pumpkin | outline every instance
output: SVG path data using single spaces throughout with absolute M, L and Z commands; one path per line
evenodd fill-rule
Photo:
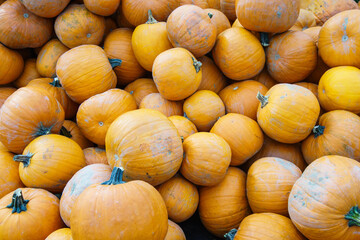
M 268 88 L 260 82 L 252 80 L 246 80 L 248 81 L 243 81 L 232 84 L 223 89 L 219 94 L 220 98 L 224 103 L 227 113 L 237 113 L 242 114 L 256 120 L 256 117 L 258 105 L 258 101 L 256 97 L 258 92 L 262 94 L 267 94 Z
M 50 133 L 57 133 L 59 132 L 64 120 L 64 110 L 58 101 L 53 97 L 35 89 L 24 87 L 26 88 L 20 88 L 9 97 L 2 106 L 0 110 L 0 140 L 11 152 L 18 153 L 22 153 L 27 144 L 37 137 L 43 135 Z
M 92 147 L 94 144 L 85 137 L 83 133 L 80 129 L 78 125 L 74 122 L 69 120 L 65 120 L 61 129 L 60 130 L 60 135 L 66 136 L 66 137 L 71 139 L 74 141 L 83 149 L 90 147 Z
M 8 194 L 0 199 L 0 239 L 25 240 L 43 240 L 52 232 L 64 226 L 63 222 L 61 220 L 59 212 L 59 199 L 51 193 L 43 189 L 27 188 L 18 188 L 18 189 Z
M 21 74 L 19 78 L 18 78 L 12 83 L 15 87 L 19 88 L 27 86 L 27 85 L 30 81 L 34 79 L 41 78 L 41 76 L 38 72 L 36 68 L 36 59 L 32 58 L 28 58 L 30 59 L 25 60 L 24 69 Z
M 194 93 L 198 88 L 202 79 L 202 63 L 196 60 L 194 56 L 187 50 L 183 48 L 172 48 L 161 53 L 157 56 L 154 62 L 152 75 L 157 88 L 159 92 L 165 99 L 173 101 L 177 101 L 182 100 L 188 97 Z
M 105 142 L 106 148 L 106 153 L 109 164 L 113 167 L 122 167 L 125 169 L 124 180 L 141 180 L 146 181 L 152 185 L 158 185 L 166 181 L 176 174 L 181 165 L 183 154 L 182 142 L 180 136 L 175 127 L 167 117 L 158 111 L 150 109 L 138 109 L 123 114 L 116 119 L 110 126 L 107 133 Z
M 207 0 L 209 7 L 210 8 L 216 9 L 220 10 L 220 1 L 218 0 Z
M 66 137 L 54 134 L 42 136 L 32 141 L 24 150 L 23 155 L 15 155 L 13 161 L 20 162 L 19 169 L 20 177 L 22 181 L 27 187 L 42 188 L 55 193 L 61 193 L 67 182 L 76 172 L 86 165 L 84 155 L 79 145 L 74 141 Z
M 318 90 L 319 101 L 321 105 L 326 111 L 337 110 L 347 110 L 356 113 L 360 113 L 360 69 L 350 66 L 342 66 L 338 67 L 332 68 L 326 72 L 321 78 L 319 83 Z
M 224 180 L 215 186 L 209 187 L 201 187 L 199 191 L 200 192 L 199 213 L 201 221 L 207 230 L 218 237 L 223 237 L 225 233 L 226 233 L 233 228 L 237 228 L 244 217 L 250 214 L 250 210 L 248 202 L 246 198 L 246 193 L 245 189 L 246 185 L 246 174 L 240 169 L 233 167 L 229 167 Z
M 85 44 L 91 44 L 98 45 L 102 41 L 104 33 L 105 27 L 105 21 L 104 17 L 94 14 L 88 10 L 86 8 L 83 4 L 70 4 L 56 19 L 54 27 L 56 35 L 63 44 L 69 48 L 73 48 Z
M 334 240 L 337 239 L 358 239 L 360 235 L 359 228 L 359 211 L 358 206 L 360 202 L 359 193 L 353 189 L 358 189 L 360 182 L 360 163 L 354 160 L 345 157 L 333 155 L 334 156 L 325 156 L 318 159 L 307 167 L 301 177 L 297 180 L 292 189 L 289 198 L 289 214 L 296 227 L 309 239 L 317 240 L 324 239 Z
M 168 230 L 164 240 L 186 240 L 185 234 L 184 233 L 180 226 L 170 220 L 168 220 Z
M 109 16 L 115 13 L 120 4 L 120 0 L 103 0 L 99 1 L 95 0 L 84 0 L 85 7 L 90 11 L 98 15 L 105 16 Z
M 131 43 L 132 40 L 133 30 L 124 28 L 119 28 L 114 30 L 105 38 L 104 45 L 104 50 L 110 59 L 121 59 L 121 64 L 115 67 L 114 71 L 117 77 L 117 84 L 122 86 L 132 82 L 137 79 L 141 77 L 145 74 L 145 71 L 138 62 L 134 54 Z
M 158 91 L 155 84 L 153 80 L 149 78 L 140 78 L 129 84 L 124 88 L 124 90 L 130 93 L 135 99 L 137 106 L 141 105 L 140 104 L 140 103 L 145 96 L 152 93 L 158 93 Z
M 21 55 L 17 52 L 8 48 L 1 44 L 0 45 L 0 54 L 2 59 L 2 63 L 0 66 L 0 84 L 6 84 L 12 82 L 18 78 L 22 73 L 24 68 L 24 61 Z
M 294 84 L 300 86 L 307 88 L 309 90 L 318 98 L 318 85 L 314 83 L 308 82 L 299 82 Z
M 114 66 L 120 64 L 120 61 L 112 61 L 110 63 L 104 51 L 99 46 L 91 45 L 84 45 L 71 49 L 59 57 L 56 67 L 56 72 L 61 84 L 70 98 L 77 103 L 81 103 L 87 99 L 95 95 L 106 91 L 116 86 L 116 76 L 112 68 Z
M 151 240 L 164 239 L 167 233 L 168 225 L 168 218 L 165 204 L 157 190 L 149 184 L 141 180 L 137 180 L 126 182 L 122 181 L 123 170 L 119 168 L 115 167 L 109 180 L 99 184 L 94 184 L 85 189 L 78 197 L 72 208 L 71 217 L 71 225 L 72 235 L 74 239 L 84 239 L 93 240 L 100 239 L 104 240 L 117 239 L 129 240 L 134 239 L 144 239 Z M 121 201 L 114 201 L 114 199 L 121 199 Z
M 318 45 L 318 40 L 320 31 L 322 27 L 320 26 L 314 26 L 303 30 L 304 34 L 305 33 L 313 39 L 316 44 L 317 47 Z
M 297 31 L 302 31 L 312 27 L 315 27 L 317 24 L 315 15 L 310 11 L 304 9 L 300 9 L 299 15 L 297 20 L 294 25 L 290 28 L 290 30 Z
M 328 155 L 337 155 L 346 157 L 360 161 L 360 117 L 353 113 L 342 110 L 336 110 L 325 113 L 319 118 L 319 125 L 315 126 L 313 130 L 313 134 L 308 137 L 302 144 L 302 151 L 305 159 L 309 164 L 320 157 Z
M 288 217 L 288 198 L 292 187 L 296 181 L 302 174 L 301 170 L 294 164 L 289 161 L 280 158 L 272 157 L 266 157 L 258 160 L 253 163 L 248 171 L 246 185 L 247 197 L 250 206 L 253 213 L 263 213 L 268 212 L 280 214 Z
M 357 34 L 360 30 L 360 10 L 348 10 L 337 14 L 331 18 L 325 23 L 320 31 L 319 36 L 319 40 L 318 45 L 319 49 L 319 53 L 322 58 L 327 65 L 331 67 L 342 66 L 354 66 L 360 69 L 360 50 L 356 44 L 360 40 L 360 36 Z
M 317 62 L 317 50 L 316 45 L 312 39 L 306 34 L 300 31 L 288 31 L 288 32 L 275 36 L 271 39 L 269 47 L 268 46 L 266 54 L 267 60 L 267 69 L 272 78 L 279 82 L 286 83 L 292 83 L 302 81 L 315 69 Z
M 106 38 L 109 33 L 118 28 L 116 21 L 110 16 L 111 17 L 106 17 L 105 20 L 105 24 L 104 37 L 103 41 Z
M 188 50 L 196 57 L 201 57 L 210 52 L 213 47 L 215 43 L 217 34 L 217 30 L 216 26 L 212 23 L 210 18 L 206 11 L 197 6 L 193 5 L 183 5 L 174 10 L 170 15 L 167 21 L 166 26 L 167 31 L 169 39 L 171 43 L 174 47 L 180 47 L 184 48 Z
M 218 93 L 227 85 L 226 79 L 213 61 L 212 59 L 206 56 L 204 56 L 199 58 L 199 60 L 202 64 L 202 79 L 198 88 L 198 90 L 209 90 Z
M 16 49 L 27 48 L 35 48 L 40 47 L 47 42 L 50 38 L 52 34 L 53 28 L 53 23 L 51 19 L 46 19 L 38 16 L 29 11 L 21 2 L 20 0 L 7 0 L 0 8 L 0 42 L 10 48 Z
M 183 102 L 181 101 L 170 101 L 164 98 L 159 94 L 161 93 L 151 93 L 144 97 L 141 102 L 139 106 L 139 108 L 153 109 L 161 112 L 168 117 L 174 115 L 183 115 Z
M 266 67 L 261 71 L 262 72 L 253 78 L 253 79 L 261 83 L 267 87 L 269 89 L 275 85 L 279 83 L 273 79 L 269 74 Z
M 70 228 L 61 228 L 51 233 L 45 240 L 73 240 L 71 230 Z
M 215 93 L 211 91 L 207 90 L 200 90 L 187 99 L 185 100 L 183 108 L 187 118 L 195 124 L 196 128 L 200 131 L 209 131 L 217 120 L 221 116 L 225 115 L 225 108 L 224 104 L 219 96 Z
M 220 0 L 220 9 L 232 23 L 234 21 L 237 19 L 236 12 L 236 1 L 234 0 Z
M 99 145 L 105 145 L 105 137 L 108 129 L 113 121 L 119 116 L 126 112 L 137 109 L 137 106 L 135 100 L 131 94 L 123 90 L 119 89 L 111 89 L 103 93 L 98 94 L 88 99 L 81 104 L 77 113 L 76 117 L 79 128 L 86 138 Z
M 182 222 L 190 218 L 195 212 L 198 206 L 199 200 L 199 194 L 197 189 L 195 185 L 190 182 L 180 175 L 178 174 L 173 177 L 164 183 L 158 186 L 157 189 L 161 195 L 165 203 L 167 210 L 169 218 L 174 221 L 178 223 Z
M 233 23 L 232 26 L 233 27 L 243 27 L 237 18 Z
M 43 46 L 40 51 L 37 58 L 36 63 L 36 67 L 37 71 L 41 76 L 51 78 L 51 77 L 55 77 L 56 73 L 56 64 L 60 56 L 64 53 L 70 49 L 64 45 L 57 39 L 52 39 Z
M 110 166 L 103 164 L 93 164 L 83 168 L 74 174 L 72 178 L 68 181 L 62 193 L 60 201 L 60 213 L 61 217 L 65 224 L 69 227 L 71 226 L 70 219 L 71 214 L 73 206 L 76 200 L 83 191 L 88 187 L 93 184 L 105 182 L 110 178 L 111 174 L 111 170 Z
M 83 151 L 85 158 L 86 165 L 97 164 L 97 163 L 108 164 L 108 163 L 106 155 L 106 151 L 104 149 L 97 147 L 91 147 L 83 149 Z
M 212 24 L 214 24 L 216 28 L 217 36 L 226 29 L 231 28 L 230 22 L 226 15 L 219 10 L 210 8 L 205 9 L 205 10 L 209 16 Z
M 233 80 L 241 80 L 250 79 L 260 73 L 264 66 L 265 62 L 265 53 L 258 39 L 250 32 L 243 28 L 236 27 L 234 28 L 230 28 L 222 32 L 218 37 L 215 45 L 212 51 L 213 57 L 216 64 L 224 74 L 224 75 Z
M 55 1 L 49 0 L 20 0 L 23 5 L 30 11 L 36 15 L 40 17 L 47 18 L 53 18 L 60 14 L 70 2 L 70 0 L 60 0 L 53 2 Z
M 16 88 L 8 87 L 1 87 L 0 90 L 0 109 L 4 103 L 9 96 L 17 90 Z
M 318 118 L 320 111 L 320 106 L 316 97 L 311 91 L 303 87 L 292 84 L 278 84 L 274 86 L 263 96 L 260 92 L 257 96 L 260 102 L 257 113 L 257 119 L 258 123 L 266 135 L 279 142 L 286 143 L 296 143 L 305 139 L 311 132 Z
M 122 6 L 121 3 L 117 11 L 116 12 L 116 21 L 119 27 L 127 28 L 131 28 L 133 29 L 136 27 L 129 23 L 129 21 L 125 18 L 122 8 Z
M 250 118 L 244 115 L 235 113 L 228 113 L 217 121 L 212 128 L 210 132 L 218 135 L 224 138 L 230 146 L 231 150 L 231 157 L 232 155 L 230 166 L 237 166 L 242 164 L 248 160 L 260 150 L 263 144 L 264 139 L 263 134 L 257 122 Z
M 180 6 L 185 5 L 191 5 L 189 4 L 195 5 L 201 8 L 206 9 L 204 8 L 209 8 L 209 5 L 207 0 L 179 0 L 179 2 Z
M 133 26 L 137 26 L 146 22 L 147 20 L 147 13 L 149 9 L 151 9 L 154 17 L 156 19 L 159 21 L 165 21 L 173 10 L 179 6 L 179 0 L 121 0 L 121 5 L 122 11 L 126 20 Z
M 321 57 L 321 56 L 318 55 L 317 65 L 315 69 L 305 80 L 305 81 L 313 83 L 318 84 L 321 78 L 324 74 L 326 71 L 330 69 L 330 67 L 325 64 Z
M 174 125 L 177 129 L 182 139 L 183 140 L 184 140 L 191 135 L 198 132 L 196 126 L 187 118 L 186 117 L 173 115 L 173 116 L 168 117 L 168 118 Z

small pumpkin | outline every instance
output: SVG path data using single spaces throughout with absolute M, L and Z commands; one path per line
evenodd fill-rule
M 149 78 L 142 78 L 135 80 L 135 81 L 128 84 L 124 89 L 126 91 L 130 93 L 135 99 L 137 106 L 141 105 L 140 104 L 140 103 L 145 96 L 152 93 L 158 93 L 158 91 L 155 84 L 153 80 Z
M 8 48 L 1 44 L 0 45 L 0 54 L 2 59 L 2 63 L 0 66 L 0 84 L 7 84 L 14 81 L 15 80 L 22 74 L 24 67 L 24 61 L 22 55 L 17 52 Z
M 267 87 L 269 89 L 275 85 L 279 83 L 278 82 L 272 78 L 269 74 L 267 70 L 267 67 L 266 67 L 261 71 L 262 72 L 253 78 L 253 79 L 261 83 Z
M 36 15 L 41 17 L 48 18 L 53 18 L 60 14 L 70 2 L 70 0 L 60 0 L 53 2 L 55 1 L 47 0 L 20 0 L 23 5 L 30 11 Z
M 45 240 L 73 240 L 71 230 L 70 228 L 61 228 L 51 233 Z
M 290 30 L 297 31 L 302 31 L 312 27 L 315 27 L 317 24 L 315 15 L 310 11 L 304 9 L 300 9 L 299 15 L 297 20 L 294 25 L 290 28 Z
M 320 26 L 313 26 L 315 27 L 310 27 L 302 31 L 305 33 L 313 39 L 316 44 L 317 47 L 318 45 L 318 40 L 320 31 L 322 27 Z
M 19 77 L 12 83 L 15 87 L 19 88 L 27 86 L 27 85 L 30 81 L 34 79 L 41 78 L 41 76 L 38 72 L 36 68 L 36 59 L 32 58 L 30 58 L 25 60 L 24 69 Z
M 105 20 L 105 25 L 104 36 L 103 40 L 114 30 L 118 28 L 116 21 L 110 16 L 111 17 L 106 17 Z
M 204 56 L 199 58 L 199 60 L 202 64 L 202 78 L 199 88 L 198 86 L 198 90 L 209 90 L 218 93 L 224 88 L 225 88 L 227 84 L 226 79 L 222 73 L 213 61 L 212 59 L 206 56 Z
M 174 125 L 177 129 L 182 139 L 183 140 L 184 140 L 191 135 L 198 132 L 196 126 L 187 118 L 186 117 L 173 115 L 173 116 L 168 117 L 168 118 Z
M 172 116 L 173 115 L 183 115 L 183 101 L 170 101 L 164 98 L 159 94 L 161 93 L 151 93 L 144 97 L 141 102 L 139 106 L 140 110 L 142 108 L 149 109 L 153 109 L 161 112 L 168 117 Z
M 1 87 L 0 90 L 0 109 L 8 97 L 12 95 L 17 89 L 16 88 L 8 87 Z
M 83 151 L 85 158 L 86 165 L 96 164 L 100 163 L 104 164 L 108 164 L 107 158 L 106 156 L 106 152 L 104 149 L 97 147 L 91 147 L 83 149 Z
M 206 8 L 205 10 L 209 16 L 211 20 L 211 23 L 215 25 L 217 32 L 217 36 L 226 29 L 231 28 L 231 25 L 229 20 L 224 13 L 219 10 L 210 8 Z
M 115 13 L 118 8 L 120 4 L 120 0 L 103 0 L 99 1 L 95 0 L 84 0 L 85 7 L 90 11 L 98 15 L 105 16 L 109 16 Z
M 86 138 L 80 129 L 78 125 L 74 122 L 69 120 L 65 120 L 60 130 L 60 135 L 66 136 L 66 137 L 71 139 L 77 143 L 83 149 L 90 147 L 92 147 L 94 144 Z
M 164 240 L 186 240 L 186 237 L 183 231 L 180 226 L 170 220 L 168 220 L 168 230 Z

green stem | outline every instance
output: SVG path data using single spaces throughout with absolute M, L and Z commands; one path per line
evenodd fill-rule
M 209 12 L 208 15 L 210 19 L 213 17 L 213 13 Z
M 348 220 L 349 220 L 348 225 L 349 227 L 356 226 L 360 227 L 360 210 L 358 206 L 355 206 L 351 208 L 349 212 L 345 215 L 345 219 Z
M 15 190 L 13 195 L 11 204 L 8 205 L 7 208 L 12 208 L 12 213 L 16 213 L 15 212 L 19 213 L 23 211 L 27 211 L 27 210 L 26 206 L 29 201 L 30 200 L 26 200 L 23 198 L 22 191 L 21 189 L 16 189 L 18 190 Z
M 152 12 L 149 8 L 148 13 L 148 22 L 147 20 L 146 24 L 154 24 L 159 22 L 153 17 Z
M 60 135 L 65 136 L 69 138 L 72 138 L 72 136 L 71 132 L 67 130 L 63 125 L 60 130 Z
M 261 105 L 261 108 L 264 108 L 268 103 L 268 98 L 270 97 L 262 95 L 260 92 L 258 92 L 256 97 L 258 97 L 256 98 L 260 101 Z
M 114 167 L 113 171 L 112 172 L 111 176 L 109 180 L 102 183 L 101 185 L 116 185 L 126 183 L 122 180 L 123 176 L 124 170 L 122 167 L 118 168 L 119 167 Z
M 312 130 L 315 136 L 315 138 L 320 136 L 323 135 L 325 127 L 325 126 L 318 125 L 314 127 L 313 130 Z
M 110 59 L 109 57 L 109 61 L 110 63 L 112 68 L 114 68 L 121 65 L 122 61 L 123 60 L 117 59 Z
M 197 74 L 200 70 L 202 66 L 202 64 L 199 60 L 198 62 L 194 57 L 192 57 L 193 63 L 193 65 L 195 68 Z
M 269 37 L 268 33 L 260 32 L 260 40 L 263 47 L 265 47 L 269 46 Z
M 15 155 L 13 158 L 14 161 L 18 162 L 22 162 L 24 166 L 24 167 L 28 167 L 30 163 L 30 161 L 32 157 L 35 154 L 29 153 L 25 155 Z
M 37 137 L 49 134 L 51 133 L 51 129 L 53 128 L 53 125 L 49 127 L 45 127 L 41 121 L 38 128 L 39 129 L 35 132 L 34 136 Z
M 62 87 L 62 86 L 59 79 L 57 78 L 59 77 L 54 77 L 53 80 L 53 82 L 49 83 L 51 85 L 55 87 Z
M 231 229 L 229 232 L 224 235 L 224 236 L 226 239 L 227 240 L 232 240 L 234 239 L 237 232 L 237 229 Z

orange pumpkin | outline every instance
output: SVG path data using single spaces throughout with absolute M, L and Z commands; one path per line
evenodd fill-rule
M 120 4 L 120 0 L 100 0 L 102 1 L 94 0 L 84 0 L 85 7 L 90 11 L 98 15 L 105 16 L 109 16 L 115 13 L 118 8 Z
M 161 93 L 151 93 L 144 97 L 141 102 L 139 106 L 139 108 L 153 109 L 161 112 L 168 117 L 174 115 L 183 115 L 183 101 L 179 101 L 175 102 L 176 101 L 170 101 L 164 98 L 159 94 Z
M 305 80 L 305 81 L 313 83 L 318 84 L 321 78 L 324 74 L 326 71 L 330 69 L 330 67 L 325 64 L 321 57 L 321 56 L 318 55 L 317 65 L 315 69 Z
M 199 214 L 202 223 L 209 232 L 219 237 L 223 237 L 225 233 L 226 233 L 233 228 L 238 228 L 239 225 L 243 218 L 250 214 L 250 208 L 246 197 L 246 193 L 245 189 L 246 185 L 246 174 L 241 170 L 234 167 L 230 167 L 223 181 L 216 186 L 208 187 L 200 187 L 200 193 Z
M 20 162 L 19 169 L 20 177 L 25 186 L 29 187 L 42 188 L 52 192 L 61 193 L 67 182 L 76 172 L 86 165 L 84 155 L 79 145 L 74 141 L 66 137 L 53 134 L 42 136 L 32 141 L 24 150 L 22 155 L 14 155 L 14 161 Z
M 38 72 L 36 68 L 36 59 L 30 58 L 26 60 L 25 61 L 24 69 L 23 71 L 19 78 L 18 78 L 12 83 L 15 87 L 19 88 L 27 86 L 27 85 L 30 81 L 34 79 L 41 78 L 41 76 Z
M 104 51 L 99 46 L 91 45 L 83 45 L 68 51 L 59 57 L 56 67 L 56 72 L 61 84 L 70 98 L 75 102 L 80 104 L 87 99 L 95 95 L 106 91 L 116 86 L 116 76 L 112 68 L 113 66 L 120 64 L 120 61 L 115 61 L 109 62 L 109 61 Z
M 70 4 L 56 19 L 54 27 L 55 28 L 55 32 L 59 40 L 67 47 L 72 48 L 85 44 L 91 44 L 98 45 L 102 41 L 104 33 L 105 27 L 105 21 L 104 17 L 94 14 L 87 10 L 85 6 L 81 4 Z
M 117 25 L 117 24 L 114 19 L 110 16 L 111 17 L 106 17 L 105 20 L 105 25 L 104 36 L 103 41 L 106 38 L 109 33 L 118 28 Z
M 306 82 L 298 82 L 300 83 L 295 83 L 295 85 L 301 86 L 307 88 L 309 90 L 318 98 L 318 85 L 314 83 Z
M 195 5 L 201 8 L 206 9 L 204 8 L 209 8 L 209 5 L 207 0 L 179 0 L 179 2 L 180 6 L 184 5 L 188 5 L 190 4 Z
M 1 44 L 0 45 L 0 53 L 2 60 L 2 62 L 0 66 L 0 84 L 6 84 L 12 82 L 18 78 L 22 73 L 24 68 L 24 61 L 21 55 L 17 52 L 8 48 Z
M 166 99 L 173 101 L 177 101 L 182 100 L 188 97 L 194 93 L 198 88 L 200 84 L 202 77 L 202 63 L 196 60 L 192 53 L 187 50 L 183 48 L 173 48 L 163 52 L 157 56 L 154 62 L 152 75 L 155 83 L 160 94 Z
M 123 89 L 128 92 L 135 98 L 137 106 L 139 106 L 143 98 L 149 94 L 154 93 L 158 93 L 158 91 L 155 84 L 153 80 L 149 78 L 140 78 L 129 84 Z
M 146 181 L 155 186 L 160 184 L 166 181 L 176 174 L 181 165 L 183 154 L 182 142 L 180 136 L 175 127 L 167 117 L 158 111 L 147 109 L 139 109 L 122 114 L 109 127 L 106 137 L 106 152 L 108 161 L 110 166 L 123 167 L 125 170 L 124 179 L 129 180 L 133 180 L 138 179 Z
M 30 11 L 38 16 L 46 18 L 53 18 L 60 14 L 70 2 L 70 0 L 59 0 L 55 1 L 49 0 L 20 0 L 23 5 Z
M 198 90 L 209 90 L 218 93 L 227 85 L 226 79 L 218 68 L 215 64 L 212 59 L 206 56 L 204 56 L 199 58 L 199 60 L 202 64 L 202 78 L 199 88 L 198 86 Z
M 227 17 L 231 22 L 235 21 L 237 19 L 236 12 L 236 1 L 234 0 L 220 0 L 220 9 Z
M 205 9 L 205 10 L 208 14 L 211 20 L 211 23 L 215 25 L 217 32 L 217 36 L 226 29 L 231 28 L 231 25 L 229 20 L 224 13 L 223 14 L 220 10 L 209 8 Z
M 258 39 L 250 32 L 243 28 L 234 27 L 236 28 L 230 28 L 222 32 L 218 37 L 215 45 L 212 51 L 213 57 L 216 64 L 227 77 L 233 80 L 241 80 L 250 79 L 260 73 L 265 64 L 265 53 Z
M 0 239 L 25 240 L 23 239 L 41 240 L 45 239 L 52 232 L 65 226 L 64 225 L 60 218 L 59 209 L 59 199 L 51 193 L 43 189 L 27 188 L 18 188 L 18 189 L 8 194 L 0 199 L 0 223 Z
M 116 12 L 116 21 L 119 27 L 126 28 L 130 28 L 134 29 L 136 27 L 129 23 L 129 21 L 125 18 L 122 8 L 122 6 L 121 3 L 117 11 Z
M 70 228 L 61 228 L 51 233 L 45 240 L 73 240 L 71 230 Z
M 90 147 L 92 147 L 94 144 L 86 138 L 82 132 L 81 131 L 78 125 L 74 122 L 69 120 L 65 120 L 62 127 L 60 131 L 60 135 L 66 136 L 74 141 L 83 149 Z
M 158 55 L 162 52 L 171 48 L 172 48 L 172 45 L 168 38 L 165 22 L 158 22 L 152 15 L 151 9 L 148 13 L 148 20 L 147 22 L 136 27 L 133 33 L 131 41 L 131 45 L 135 56 L 138 62 L 142 67 L 148 71 L 152 71 L 153 62 Z
M 320 31 L 322 27 L 320 26 L 313 26 L 315 27 L 310 27 L 306 29 L 303 30 L 304 34 L 305 33 L 313 39 L 316 44 L 317 47 L 318 45 L 318 40 Z
M 40 47 L 47 42 L 50 38 L 52 34 L 53 28 L 53 21 L 50 19 L 46 19 L 38 16 L 29 11 L 21 2 L 20 0 L 8 0 L 1 5 L 0 12 L 0 42 L 10 48 L 16 49 L 27 48 L 35 48 Z
M 182 116 L 178 116 L 174 115 L 169 117 L 168 118 L 174 125 L 177 129 L 182 139 L 183 140 L 184 140 L 191 135 L 198 132 L 196 127 L 189 119 Z
M 322 58 L 327 65 L 331 67 L 342 66 L 354 66 L 360 69 L 360 48 L 356 45 L 360 40 L 360 36 L 357 34 L 360 30 L 360 10 L 349 10 L 340 13 L 329 19 L 323 26 L 320 32 L 318 45 L 319 49 L 319 53 Z
M 110 59 L 120 59 L 122 63 L 114 68 L 117 78 L 117 84 L 123 86 L 128 84 L 141 77 L 145 74 L 145 70 L 141 66 L 137 60 L 135 56 L 132 48 L 131 41 L 133 33 L 133 30 L 124 28 L 119 28 L 114 30 L 105 38 L 104 45 L 104 50 Z
M 223 89 L 219 94 L 220 98 L 224 103 L 227 113 L 237 113 L 242 114 L 256 120 L 257 111 L 258 105 L 258 101 L 256 97 L 258 92 L 262 94 L 267 94 L 268 88 L 260 82 L 252 80 L 248 80 L 232 84 Z
M 186 240 L 185 234 L 184 233 L 180 226 L 170 220 L 168 220 L 168 230 L 164 240 Z
M 263 134 L 257 122 L 250 118 L 244 115 L 235 113 L 229 113 L 222 117 L 215 123 L 210 132 L 218 135 L 224 138 L 231 148 L 232 155 L 231 162 L 230 166 L 237 166 L 242 164 L 248 160 L 260 150 L 263 144 L 264 139 Z
M 57 133 L 59 132 L 64 120 L 64 110 L 58 101 L 53 97 L 35 89 L 25 87 L 19 89 L 10 96 L 3 105 L 0 110 L 0 140 L 11 152 L 18 153 L 22 153 L 27 144 L 29 144 L 34 139 L 39 136 L 51 133 Z
M 37 71 L 41 76 L 50 78 L 51 77 L 55 77 L 56 73 L 56 64 L 60 56 L 64 53 L 70 49 L 64 45 L 57 39 L 52 39 L 43 46 L 40 51 L 37 58 L 36 63 L 36 67 Z
M 93 164 L 83 168 L 74 174 L 72 178 L 68 181 L 62 193 L 60 201 L 60 213 L 61 217 L 65 224 L 69 227 L 71 226 L 70 219 L 72 208 L 76 200 L 83 191 L 88 187 L 93 184 L 105 182 L 110 178 L 111 174 L 111 170 L 110 166 L 103 164 Z
M 184 48 L 188 50 L 196 57 L 201 57 L 210 52 L 214 45 L 216 40 L 217 33 L 217 29 L 215 25 L 211 21 L 209 16 L 206 11 L 197 6 L 193 5 L 184 5 L 179 7 L 172 12 L 169 17 L 166 24 L 166 28 L 168 33 L 169 40 L 174 47 L 180 47 Z
M 4 103 L 9 96 L 17 90 L 16 88 L 8 87 L 1 87 L 0 90 L 0 109 Z
M 217 120 L 225 114 L 225 108 L 224 104 L 219 96 L 215 93 L 211 91 L 207 90 L 200 90 L 187 99 L 185 100 L 183 108 L 187 118 L 192 122 L 193 122 L 199 131 L 209 131 Z
M 199 200 L 199 194 L 197 189 L 195 185 L 190 182 L 180 175 L 178 174 L 173 177 L 164 183 L 158 186 L 157 189 L 161 195 L 165 203 L 167 210 L 169 218 L 178 223 L 182 222 L 190 218 L 195 212 L 198 206 Z
M 297 20 L 294 25 L 290 28 L 290 30 L 297 31 L 302 31 L 312 27 L 315 27 L 317 24 L 315 15 L 310 11 L 304 9 L 300 9 L 299 15 Z
M 275 85 L 279 83 L 273 79 L 269 74 L 266 67 L 261 71 L 261 73 L 253 78 L 255 80 L 261 83 L 267 87 L 269 89 Z
M 104 164 L 108 164 L 107 158 L 106 156 L 106 152 L 104 149 L 97 147 L 91 147 L 83 149 L 83 151 L 85 158 L 86 165 L 96 164 L 100 163 Z
M 220 1 L 218 0 L 207 0 L 209 7 L 210 8 L 216 9 L 220 10 Z
M 311 91 L 303 87 L 292 84 L 277 84 L 270 89 L 266 94 L 267 95 L 258 94 L 258 98 L 261 104 L 259 105 L 257 115 L 257 120 L 260 126 L 266 135 L 277 141 L 284 143 L 296 143 L 305 139 L 311 132 L 318 118 L 320 111 L 320 106 L 316 97 Z

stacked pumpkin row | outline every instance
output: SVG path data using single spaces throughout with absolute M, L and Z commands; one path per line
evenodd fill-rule
M 7 0 L 0 7 L 0 52 L 2 61 L 0 68 L 0 132 L 0 169 L 2 177 L 0 184 L 0 239 L 159 239 L 186 239 L 178 224 L 190 218 L 198 208 L 201 221 L 208 231 L 217 236 L 234 239 L 358 239 L 360 194 L 354 191 L 359 183 L 360 137 L 360 56 L 357 46 L 360 14 L 358 5 L 351 0 L 343 0 L 327 4 L 322 1 L 296 1 L 274 0 L 265 5 L 258 1 L 200 1 L 142 1 L 138 0 L 106 1 L 60 1 L 54 6 L 51 1 Z

